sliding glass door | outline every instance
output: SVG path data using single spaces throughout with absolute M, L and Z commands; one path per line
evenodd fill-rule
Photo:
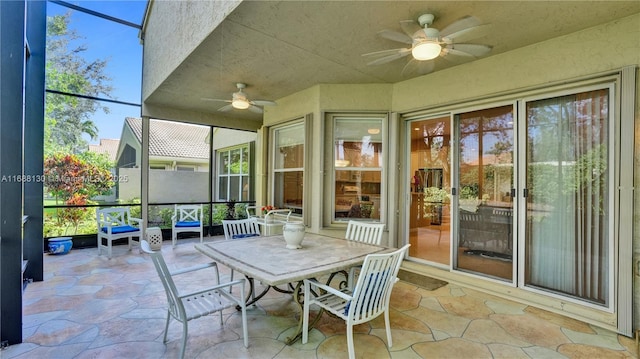
M 457 193 L 458 203 L 456 215 L 458 228 L 458 237 L 456 249 L 453 254 L 456 259 L 453 268 L 503 280 L 513 281 L 513 210 L 512 191 L 514 180 L 514 105 L 510 104 L 504 106 L 462 113 L 455 116 L 459 141 L 457 141 L 458 174 Z
M 611 225 L 612 202 L 610 189 L 612 181 L 610 139 L 609 88 L 602 88 L 578 93 L 526 102 L 526 157 L 525 176 L 526 214 L 524 264 L 524 285 L 563 294 L 600 305 L 610 305 L 612 236 Z
M 431 262 L 448 266 L 450 262 L 450 183 L 451 172 L 450 159 L 451 133 L 450 116 L 427 119 L 422 119 L 411 122 L 409 130 L 410 144 L 410 174 L 409 229 L 410 256 Z
M 410 257 L 472 275 L 486 278 L 547 296 L 605 310 L 612 310 L 614 303 L 614 193 L 613 116 L 611 108 L 613 84 L 604 84 L 516 99 L 498 105 L 457 111 L 438 117 L 418 117 L 407 122 L 408 179 L 407 192 L 407 240 L 411 244 Z

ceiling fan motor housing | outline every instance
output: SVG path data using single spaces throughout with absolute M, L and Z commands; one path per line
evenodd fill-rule
M 419 23 L 421 27 L 429 26 L 433 23 L 435 16 L 432 14 L 424 14 L 418 17 L 418 23 Z

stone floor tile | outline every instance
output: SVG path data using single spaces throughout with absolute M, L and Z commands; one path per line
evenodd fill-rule
M 391 357 L 386 344 L 378 336 L 360 334 L 354 333 L 354 349 L 356 354 L 356 358 L 377 359 L 385 359 Z M 318 346 L 317 352 L 317 356 L 319 359 L 326 358 L 346 358 L 348 353 L 346 334 L 330 336 Z
M 471 322 L 464 333 L 463 338 L 476 342 L 487 344 L 493 343 L 506 344 L 512 346 L 525 347 L 532 344 L 527 341 L 522 340 L 513 336 L 494 321 L 486 319 L 478 319 Z
M 502 314 L 521 315 L 526 313 L 524 311 L 527 307 L 527 305 L 514 303 L 515 302 L 503 301 L 497 301 L 493 299 L 485 301 L 485 305 L 492 310 L 495 314 Z
M 488 347 L 494 359 L 516 359 L 520 358 L 525 359 L 531 359 L 520 347 L 516 347 L 504 344 L 487 344 Z
M 441 305 L 445 310 L 447 312 L 454 315 L 470 319 L 477 319 L 488 318 L 493 312 L 490 308 L 486 306 L 483 300 L 475 298 L 471 296 L 466 296 L 462 297 L 444 297 L 438 299 Z
M 607 335 L 601 335 L 589 334 L 581 332 L 577 332 L 572 330 L 563 328 L 562 330 L 564 333 L 573 343 L 590 345 L 615 350 L 626 350 L 618 341 L 617 334 L 609 332 Z
M 469 319 L 460 317 L 452 314 L 435 311 L 422 307 L 415 310 L 404 312 L 408 315 L 416 318 L 427 325 L 432 330 L 439 330 L 445 332 L 450 336 L 455 337 L 461 337 L 468 325 L 471 321 Z
M 447 312 L 445 310 L 440 303 L 437 298 L 433 297 L 430 297 L 424 298 L 424 296 L 420 302 L 420 306 L 424 307 L 431 310 L 443 312 Z
M 571 342 L 564 334 L 559 326 L 554 323 L 548 322 L 534 316 L 528 315 L 516 315 L 494 314 L 489 318 L 497 323 L 505 330 L 515 337 L 539 346 L 555 349 L 560 345 Z
M 523 351 L 532 358 L 556 359 L 566 359 L 567 357 L 561 354 L 554 350 L 548 348 L 537 346 L 532 346 L 530 347 L 522 348 Z
M 570 318 L 548 311 L 538 308 L 532 307 L 528 307 L 524 310 L 530 314 L 549 322 L 554 323 L 564 328 L 579 332 L 595 334 L 594 330 L 591 326 L 586 323 Z
M 618 358 L 622 359 L 628 357 L 625 351 L 620 351 L 599 347 L 581 344 L 564 344 L 559 347 L 558 350 L 559 353 L 564 355 L 569 358 L 573 358 L 577 359 L 582 358 L 601 358 L 614 359 Z
M 489 349 L 486 345 L 477 343 L 463 339 L 457 338 L 451 338 L 440 341 L 414 344 L 412 347 L 417 354 L 424 358 L 455 359 L 469 358 L 480 359 L 485 358 L 492 359 L 493 357 Z

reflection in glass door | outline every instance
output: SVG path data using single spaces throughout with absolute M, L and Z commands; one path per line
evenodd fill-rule
M 457 216 L 458 232 L 457 248 L 453 253 L 456 259 L 454 268 L 500 279 L 513 280 L 513 203 L 512 199 L 514 138 L 513 121 L 513 105 L 499 107 L 464 113 L 457 115 L 455 123 L 459 132 L 459 138 L 457 152 L 459 156 L 458 182 L 457 186 L 459 199 Z
M 412 257 L 446 265 L 450 264 L 450 208 L 449 204 L 450 182 L 450 118 L 446 117 L 414 121 L 409 124 L 410 137 L 410 187 L 411 191 L 409 209 L 409 255 Z

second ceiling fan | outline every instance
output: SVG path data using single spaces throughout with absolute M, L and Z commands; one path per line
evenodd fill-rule
M 456 57 L 462 59 L 471 59 L 483 56 L 489 53 L 493 47 L 488 45 L 465 43 L 461 43 L 484 35 L 490 25 L 480 23 L 475 17 L 467 16 L 458 20 L 441 30 L 431 27 L 435 18 L 434 14 L 424 14 L 419 16 L 417 22 L 413 20 L 404 20 L 399 22 L 403 33 L 391 30 L 383 30 L 377 33 L 380 37 L 410 45 L 408 48 L 399 48 L 368 53 L 361 55 L 373 59 L 367 65 L 378 65 L 386 63 L 402 58 L 411 54 L 412 58 L 403 69 L 403 74 L 410 72 L 416 72 L 423 74 L 433 71 L 435 59 L 440 58 L 452 59 Z
M 276 102 L 267 100 L 250 100 L 243 91 L 247 86 L 246 84 L 242 83 L 236 83 L 236 87 L 238 88 L 238 91 L 232 94 L 232 99 L 230 100 L 207 98 L 202 98 L 202 100 L 211 101 L 227 102 L 229 104 L 222 107 L 218 109 L 218 111 L 225 112 L 235 109 L 242 110 L 246 109 L 252 112 L 257 113 L 263 113 L 262 106 L 276 105 Z

